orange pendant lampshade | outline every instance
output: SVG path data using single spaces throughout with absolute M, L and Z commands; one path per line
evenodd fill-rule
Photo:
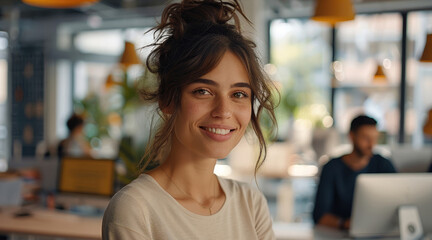
M 134 44 L 130 42 L 125 42 L 125 46 L 124 51 L 119 61 L 119 63 L 126 67 L 136 64 L 141 64 L 141 62 L 138 56 L 137 56 Z
M 114 80 L 112 74 L 109 74 L 105 82 L 105 88 L 108 89 L 109 89 L 115 85 L 119 84 L 115 81 Z
M 377 69 L 374 76 L 373 81 L 375 83 L 385 83 L 387 80 L 385 74 L 381 65 L 377 65 Z
M 422 55 L 420 59 L 420 62 L 432 62 L 432 34 L 428 34 L 424 50 Z
M 338 22 L 353 20 L 355 18 L 355 14 L 351 0 L 316 0 L 315 10 L 314 14 L 311 19 L 317 21 L 325 22 L 329 23 L 333 25 Z
M 93 4 L 99 1 L 100 0 L 21 0 L 25 3 L 36 7 L 49 8 L 74 8 Z
M 423 129 L 424 134 L 430 137 L 432 137 L 432 109 L 430 109 L 428 113 L 428 117 L 424 126 Z

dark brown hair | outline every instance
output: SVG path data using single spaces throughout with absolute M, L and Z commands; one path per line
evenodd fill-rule
M 67 121 L 66 124 L 69 131 L 69 133 L 71 133 L 78 127 L 84 124 L 84 120 L 82 116 L 79 115 L 74 113 L 74 114 L 71 115 Z
M 259 140 L 260 148 L 259 156 L 255 168 L 255 173 L 262 164 L 266 156 L 266 143 L 260 127 L 260 116 L 263 110 L 267 110 L 272 121 L 275 126 L 274 105 L 271 92 L 273 86 L 261 67 L 260 62 L 254 50 L 256 45 L 250 40 L 241 35 L 238 13 L 250 23 L 244 14 L 237 0 L 226 2 L 214 0 L 197 1 L 193 0 L 184 0 L 180 3 L 175 3 L 167 6 L 163 12 L 159 25 L 154 28 L 156 41 L 146 63 L 148 70 L 157 75 L 158 86 L 156 90 L 141 89 L 140 93 L 144 100 L 159 102 L 159 110 L 169 108 L 174 110 L 168 114 L 159 111 L 162 122 L 148 146 L 140 164 L 142 173 L 148 168 L 149 164 L 156 167 L 161 159 L 161 155 L 169 146 L 176 116 L 176 112 L 179 107 L 182 89 L 193 81 L 209 72 L 217 66 L 226 51 L 230 51 L 238 57 L 244 65 L 248 73 L 252 90 L 252 105 L 251 126 Z
M 353 119 L 350 125 L 350 132 L 355 132 L 360 128 L 363 126 L 367 125 L 368 126 L 375 126 L 377 125 L 377 121 L 374 119 L 368 116 L 364 115 L 359 115 Z

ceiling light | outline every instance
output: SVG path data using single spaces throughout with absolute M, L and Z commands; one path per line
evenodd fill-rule
M 426 122 L 423 128 L 423 133 L 427 136 L 432 137 L 432 110 L 431 108 L 428 112 L 428 117 Z
M 355 13 L 352 4 L 350 0 L 316 0 L 315 10 L 314 14 L 311 19 L 317 21 L 325 22 L 329 23 L 333 25 L 338 22 L 353 20 L 355 17 Z
M 126 41 L 124 51 L 119 61 L 119 63 L 127 67 L 131 65 L 137 64 L 141 64 L 141 62 L 139 58 L 136 53 L 135 47 L 133 43 L 129 42 Z
M 99 1 L 100 0 L 21 0 L 25 3 L 32 6 L 46 8 L 73 8 L 80 7 L 93 4 Z
M 377 67 L 376 71 L 374 75 L 373 82 L 376 83 L 385 83 L 387 80 L 384 72 L 382 67 L 380 66 L 382 65 L 377 65 Z
M 422 55 L 420 59 L 420 62 L 432 62 L 432 33 L 430 34 L 428 34 L 427 37 L 425 47 Z

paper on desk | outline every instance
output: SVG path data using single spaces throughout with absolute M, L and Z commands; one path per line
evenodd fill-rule
M 22 201 L 22 195 L 23 181 L 21 178 L 17 177 L 15 178 L 10 178 L 0 179 L 0 207 L 3 206 L 17 206 L 21 205 Z

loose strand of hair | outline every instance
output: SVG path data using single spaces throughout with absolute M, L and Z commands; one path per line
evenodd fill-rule
M 146 168 L 148 167 L 150 163 L 155 162 L 161 161 L 160 157 L 162 150 L 166 148 L 170 141 L 169 141 L 174 128 L 174 118 L 172 117 L 167 118 L 159 109 L 158 114 L 161 118 L 161 126 L 159 126 L 151 142 L 146 148 L 144 155 L 140 162 L 140 173 L 146 172 Z

